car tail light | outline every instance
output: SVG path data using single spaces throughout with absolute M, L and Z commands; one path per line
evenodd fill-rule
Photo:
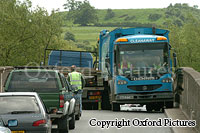
M 40 126 L 42 124 L 46 124 L 46 120 L 37 120 L 39 121 L 35 121 L 32 126 Z
M 60 108 L 63 108 L 64 106 L 64 95 L 60 95 Z
M 99 92 L 96 92 L 96 95 L 101 95 L 101 92 L 97 91 Z

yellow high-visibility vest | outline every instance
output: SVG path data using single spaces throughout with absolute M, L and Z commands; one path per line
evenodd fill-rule
M 76 85 L 78 88 L 78 90 L 81 90 L 82 88 L 81 73 L 77 72 L 71 72 L 73 73 L 69 73 L 70 81 L 71 86 L 72 85 Z
M 127 68 L 130 68 L 131 67 L 131 63 L 129 62 L 127 62 Z M 123 65 L 124 65 L 122 61 L 121 65 L 121 69 L 125 68 L 124 67 Z

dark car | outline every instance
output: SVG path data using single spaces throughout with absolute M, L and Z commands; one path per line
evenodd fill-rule
M 23 133 L 50 133 L 51 131 L 51 122 L 50 117 L 46 112 L 44 105 L 41 100 L 37 93 L 33 92 L 10 92 L 6 93 L 0 93 L 0 123 L 4 126 L 9 128 L 12 132 Z
M 4 89 L 7 92 L 37 92 L 43 101 L 51 117 L 52 123 L 53 125 L 57 125 L 60 133 L 64 133 L 68 132 L 69 129 L 74 129 L 75 127 L 75 102 L 76 102 L 75 98 L 73 98 L 71 90 L 72 87 L 68 85 L 63 76 L 58 70 L 39 68 L 28 68 L 24 69 L 20 68 L 16 68 L 12 71 L 11 71 L 6 82 Z

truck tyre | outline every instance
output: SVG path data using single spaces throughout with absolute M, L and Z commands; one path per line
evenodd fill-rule
M 157 102 L 159 103 L 155 103 L 154 107 L 155 111 L 159 111 L 163 112 L 164 110 L 164 103 L 162 102 Z
M 69 131 L 69 125 L 68 116 L 65 116 L 63 117 L 58 120 L 58 127 L 59 133 L 68 133 Z
M 146 106 L 146 110 L 147 112 L 151 112 L 155 109 L 154 108 L 153 104 L 147 104 Z
M 105 110 L 111 110 L 110 98 L 108 90 L 104 90 L 103 92 L 102 99 L 102 109 Z
M 75 129 L 75 115 L 74 112 L 71 116 L 71 120 L 69 122 L 69 129 Z
M 112 103 L 112 111 L 120 111 L 120 104 L 116 103 Z

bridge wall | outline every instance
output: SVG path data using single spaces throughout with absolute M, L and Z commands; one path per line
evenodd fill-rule
M 180 107 L 183 112 L 188 118 L 188 119 L 195 120 L 196 120 L 196 124 L 197 126 L 195 127 L 198 132 L 200 132 L 200 73 L 196 71 L 192 68 L 191 68 L 186 67 L 182 69 L 183 71 L 183 81 L 182 88 L 185 90 L 183 90 L 181 95 L 180 96 Z

